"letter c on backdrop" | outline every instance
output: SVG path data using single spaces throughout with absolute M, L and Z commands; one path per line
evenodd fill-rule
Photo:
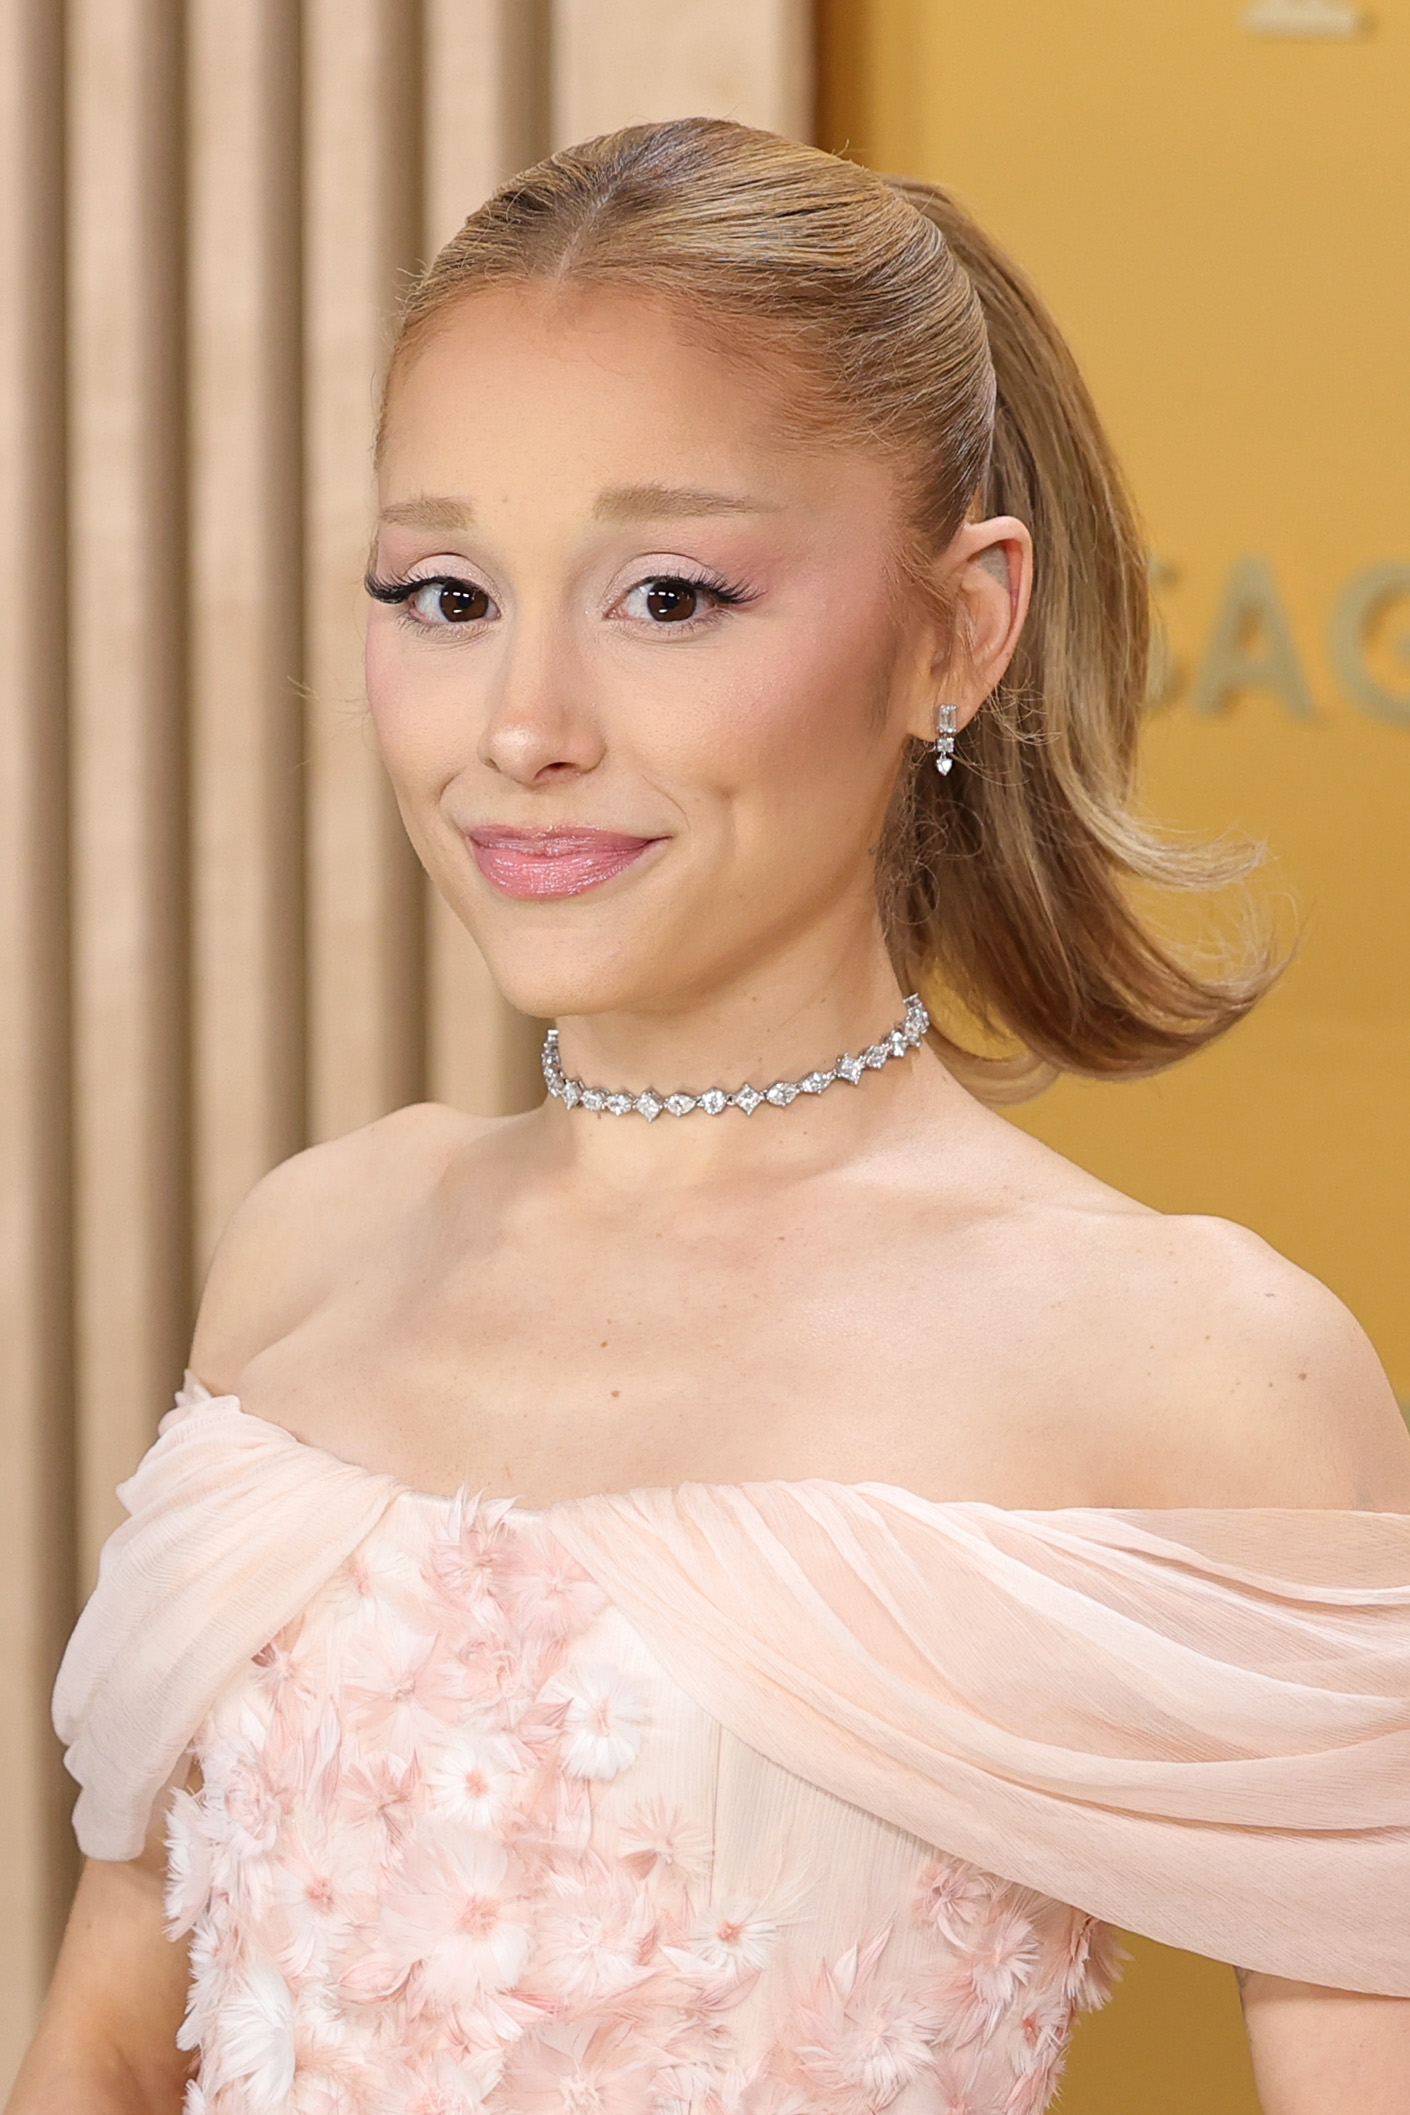
M 1378 621 L 1391 603 L 1402 597 L 1410 598 L 1410 563 L 1392 562 L 1375 565 L 1353 578 L 1338 597 L 1329 625 L 1329 655 L 1337 680 L 1350 699 L 1368 714 L 1403 728 L 1410 728 L 1410 681 L 1400 693 L 1384 687 L 1368 665 L 1367 649 Z M 1410 669 L 1410 631 L 1394 640 L 1394 650 Z

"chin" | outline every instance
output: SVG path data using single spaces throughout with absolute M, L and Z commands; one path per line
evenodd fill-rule
M 471 929 L 496 986 L 508 1004 L 524 1014 L 542 1019 L 650 1010 L 660 1005 L 669 987 L 680 983 L 681 950 L 646 944 L 633 946 L 627 934 L 611 936 L 593 932 L 508 930 L 497 920 Z

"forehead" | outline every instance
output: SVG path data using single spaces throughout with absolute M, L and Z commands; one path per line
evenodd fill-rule
M 408 493 L 483 489 L 487 481 L 549 482 L 555 492 L 654 485 L 727 489 L 736 484 L 811 503 L 889 499 L 892 480 L 878 459 L 833 426 L 797 417 L 801 401 L 816 395 L 815 383 L 790 351 L 742 325 L 732 349 L 723 324 L 706 325 L 675 306 L 632 290 L 567 287 L 535 281 L 477 291 L 451 308 L 399 368 L 390 393 L 380 468 L 383 499 L 394 504 Z

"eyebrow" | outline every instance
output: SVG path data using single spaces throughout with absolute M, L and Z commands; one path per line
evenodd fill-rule
M 654 482 L 606 489 L 598 498 L 593 509 L 594 519 L 615 524 L 630 524 L 643 521 L 780 511 L 777 504 L 744 495 L 687 487 L 672 487 Z M 424 529 L 463 530 L 473 523 L 473 509 L 467 500 L 437 495 L 423 495 L 411 500 L 388 504 L 379 517 L 385 523 Z
M 596 519 L 621 524 L 649 520 L 780 511 L 776 504 L 751 497 L 699 489 L 649 483 L 608 489 L 599 496 L 593 510 Z
M 447 497 L 424 495 L 409 501 L 391 503 L 381 511 L 380 519 L 389 524 L 432 529 L 460 530 L 469 527 L 473 519 L 473 511 L 468 502 Z

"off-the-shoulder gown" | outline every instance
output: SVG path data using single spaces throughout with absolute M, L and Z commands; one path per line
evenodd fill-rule
M 1410 1517 L 1309 1511 L 1017 1511 L 821 1481 L 633 1491 L 526 1511 L 511 1501 L 431 1497 L 338 1459 L 191 1382 L 122 1496 L 131 1516 L 111 1539 L 58 1680 L 54 1714 L 81 1789 L 75 1825 L 89 1855 L 135 1856 L 157 1799 L 198 1760 L 201 1789 L 171 1795 L 168 1906 L 173 1932 L 191 1932 L 192 1979 L 183 2045 L 199 2054 L 196 2115 L 1038 2115 L 1053 2093 L 1073 2015 L 1108 1995 L 1117 1925 L 1281 1976 L 1410 1996 Z

